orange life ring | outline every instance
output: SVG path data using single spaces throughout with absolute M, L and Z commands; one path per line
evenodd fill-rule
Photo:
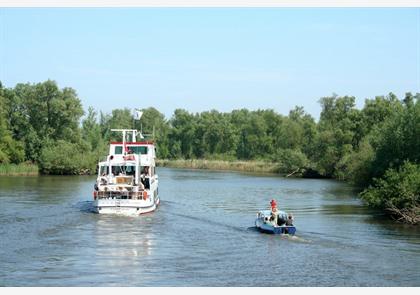
M 145 191 L 143 191 L 143 199 L 146 200 L 147 198 L 147 192 Z

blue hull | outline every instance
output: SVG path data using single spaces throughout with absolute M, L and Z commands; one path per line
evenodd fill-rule
M 294 235 L 296 231 L 296 228 L 293 226 L 279 226 L 281 227 L 276 227 L 268 228 L 256 227 L 258 228 L 260 232 L 271 234 L 285 234 Z

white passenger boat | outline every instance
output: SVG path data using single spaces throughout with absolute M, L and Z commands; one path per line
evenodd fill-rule
M 155 149 L 154 142 L 146 140 L 140 141 L 136 141 L 137 136 L 144 140 L 143 135 L 136 130 L 122 129 L 113 129 L 111 131 L 122 132 L 123 138 L 123 142 L 110 142 L 109 154 L 104 160 L 99 162 L 98 174 L 93 193 L 93 211 L 97 213 L 106 214 L 114 214 L 135 215 L 147 213 L 154 211 L 158 206 L 160 201 L 158 193 L 158 176 L 156 172 L 155 159 Z M 125 141 L 128 137 L 132 141 Z

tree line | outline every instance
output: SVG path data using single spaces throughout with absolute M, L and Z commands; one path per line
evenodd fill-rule
M 355 97 L 333 95 L 319 99 L 321 110 L 318 122 L 301 107 L 297 106 L 286 115 L 282 115 L 270 109 L 253 111 L 240 109 L 225 113 L 214 110 L 197 113 L 191 113 L 184 109 L 176 109 L 169 120 L 154 107 L 143 109 L 142 121 L 134 121 L 130 109 L 115 109 L 109 114 L 98 112 L 90 106 L 85 113 L 75 90 L 71 88 L 60 89 L 54 81 L 49 80 L 38 84 L 20 83 L 13 88 L 5 88 L 0 84 L 0 163 L 36 163 L 43 174 L 93 174 L 100 157 L 107 155 L 108 141 L 119 139 L 109 129 L 114 128 L 129 128 L 142 129 L 144 133 L 154 132 L 158 157 L 163 159 L 214 159 L 230 161 L 239 160 L 260 160 L 277 163 L 279 172 L 309 177 L 329 177 L 352 182 L 363 190 L 361 197 L 370 205 L 381 208 L 406 222 L 419 223 L 420 163 L 420 94 L 407 93 L 402 99 L 391 93 L 366 100 L 362 110 L 355 107 Z

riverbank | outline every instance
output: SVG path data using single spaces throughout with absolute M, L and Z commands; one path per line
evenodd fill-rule
M 200 169 L 213 170 L 218 170 L 237 171 L 248 172 L 271 173 L 279 173 L 279 165 L 276 163 L 260 161 L 229 161 L 217 160 L 195 159 L 188 160 L 182 159 L 171 160 L 165 159 L 160 159 L 156 161 L 157 166 L 163 167 L 178 168 Z
M 35 176 L 39 175 L 39 169 L 37 165 L 33 164 L 22 163 L 20 164 L 0 164 L 0 176 Z

